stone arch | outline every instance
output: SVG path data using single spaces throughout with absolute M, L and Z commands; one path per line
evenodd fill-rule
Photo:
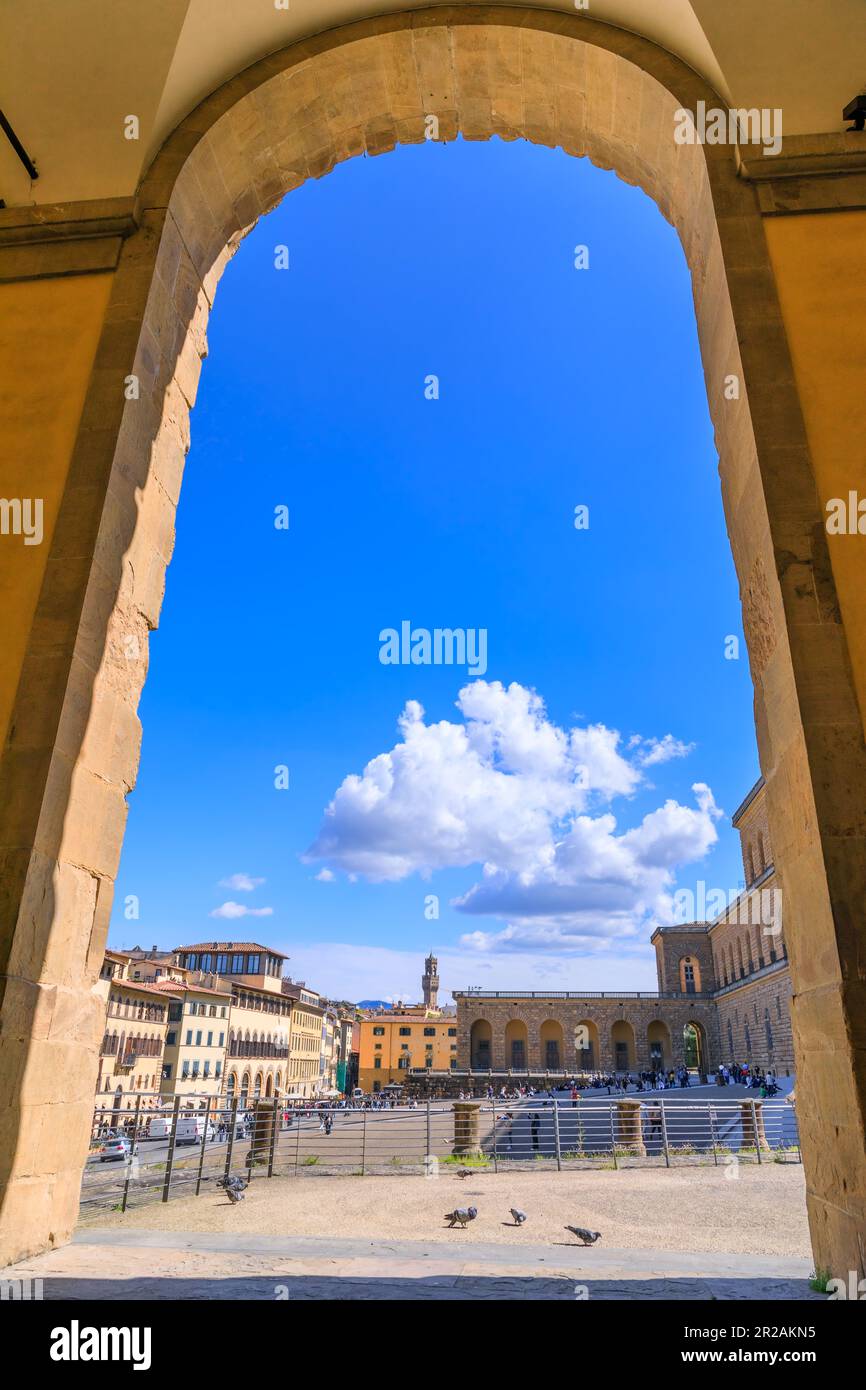
M 601 1055 L 599 1029 L 595 1021 L 586 1018 L 579 1021 L 575 1026 L 573 1042 L 574 1046 L 575 1065 L 579 1071 L 588 1072 L 595 1072 L 601 1067 Z
M 243 1106 L 247 1104 L 250 1092 L 250 1073 L 246 1071 L 242 1074 L 240 1097 L 240 1101 Z
M 565 1068 L 565 1056 L 564 1035 L 562 1025 L 557 1019 L 548 1019 L 543 1022 L 539 1031 L 539 1036 L 541 1056 L 540 1064 L 543 1070 L 560 1071 Z
M 668 1070 L 673 1063 L 673 1055 L 670 1031 L 667 1024 L 663 1021 L 657 1019 L 650 1023 L 647 1030 L 647 1050 L 651 1069 L 661 1071 Z
M 627 1019 L 619 1019 L 612 1024 L 610 1036 L 614 1070 L 619 1071 L 632 1071 L 636 1066 L 635 1032 L 632 1025 Z
M 273 1078 L 272 1073 L 268 1072 L 265 1085 L 265 1098 L 272 1098 L 273 1094 Z
M 207 319 L 220 273 L 251 225 L 287 192 L 346 158 L 425 139 L 425 115 L 438 111 L 442 138 L 522 137 L 587 157 L 644 188 L 679 231 L 692 275 L 699 332 L 756 695 L 757 727 L 772 839 L 779 853 L 795 992 L 821 1014 L 821 1027 L 795 1033 L 800 1059 L 816 1069 L 809 1096 L 838 1089 L 838 1058 L 807 1038 L 849 1035 L 857 982 L 819 980 L 804 970 L 806 960 L 846 953 L 835 924 L 858 920 L 862 875 L 857 827 L 866 820 L 866 749 L 793 373 L 754 187 L 728 146 L 676 145 L 669 137 L 677 108 L 725 105 L 704 79 L 672 55 L 637 35 L 585 17 L 510 7 L 443 5 L 333 29 L 272 54 L 230 79 L 187 116 L 156 156 L 139 190 L 133 226 L 123 245 L 54 538 L 10 727 L 32 729 L 33 747 L 7 749 L 0 772 L 0 846 L 7 846 L 2 928 L 10 941 L 4 1001 L 28 1050 L 48 1051 L 36 1023 L 42 997 L 61 981 L 82 1005 L 74 1075 L 65 1066 L 0 1139 L 0 1178 L 8 1193 L 3 1219 L 11 1230 L 32 1230 L 33 1187 L 55 1194 L 45 1205 L 43 1238 L 65 1239 L 74 1223 L 76 1180 L 86 1154 L 86 1133 L 65 1148 L 62 1180 L 20 1156 L 61 1151 L 48 1133 L 65 1102 L 83 1106 L 94 1090 L 99 1001 L 89 993 L 99 971 L 125 818 L 125 798 L 135 780 L 140 732 L 135 709 L 147 666 L 148 633 L 157 623 Z M 801 1105 L 801 1136 L 814 1218 L 828 1243 L 844 1211 L 850 1262 L 858 1252 L 853 1196 L 866 1173 L 831 1197 L 817 1171 L 825 1140 L 820 1115 Z M 865 1102 L 848 1049 L 842 1112 L 851 1116 L 850 1151 L 861 1152 Z M 123 381 L 131 372 L 140 379 L 140 400 L 125 403 Z M 788 891 L 786 861 L 810 894 Z M 735 400 L 723 396 L 731 376 L 741 387 Z
M 527 1026 L 524 1020 L 519 1018 L 513 1018 L 506 1024 L 505 1033 L 505 1062 L 506 1068 L 518 1070 L 526 1070 L 529 1064 L 528 1057 L 528 1037 Z
M 699 1070 L 706 1070 L 709 1064 L 707 1052 L 706 1035 L 703 1025 L 694 1020 L 689 1020 L 683 1027 L 683 1057 L 684 1063 L 687 1067 Z
M 470 1030 L 470 1068 L 484 1070 L 492 1068 L 493 1037 L 491 1023 L 485 1018 L 478 1018 L 473 1021 Z

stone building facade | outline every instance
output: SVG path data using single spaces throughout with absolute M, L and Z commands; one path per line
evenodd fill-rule
M 704 904 L 719 909 L 712 919 L 658 927 L 651 938 L 656 951 L 658 992 L 575 992 L 477 991 L 457 992 L 457 1070 L 545 1073 L 636 1071 L 681 1065 L 711 1069 L 723 1063 L 747 1063 L 791 1075 L 794 1065 L 791 1020 L 791 981 L 784 935 L 781 893 L 776 879 L 761 779 L 735 813 L 732 821 L 740 835 L 745 877 L 745 890 L 735 895 L 700 887 Z

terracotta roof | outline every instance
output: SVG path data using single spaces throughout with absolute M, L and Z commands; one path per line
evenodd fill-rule
M 156 994 L 162 996 L 173 991 L 179 999 L 183 988 L 175 984 L 172 991 L 157 984 L 139 981 L 130 981 L 123 979 L 110 981 L 112 987 L 120 991 L 136 991 Z
M 154 988 L 162 991 L 191 992 L 209 994 L 221 997 L 232 998 L 231 990 L 218 990 L 191 983 L 165 980 L 157 982 L 152 982 Z
M 218 952 L 222 953 L 241 952 L 247 953 L 254 952 L 273 955 L 285 959 L 289 959 L 286 955 L 271 947 L 254 942 L 218 941 L 209 941 L 186 945 L 181 945 L 173 949 L 177 952 Z

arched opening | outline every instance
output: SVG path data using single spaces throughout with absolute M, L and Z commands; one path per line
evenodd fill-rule
M 273 1094 L 273 1080 L 272 1076 L 269 1072 L 268 1074 L 265 1087 L 265 1098 L 271 1098 Z
M 564 1065 L 564 1038 L 562 1026 L 557 1020 L 548 1019 L 542 1024 L 540 1032 L 541 1054 L 541 1064 L 544 1069 L 554 1071 L 560 1071 Z
M 600 1044 L 598 1027 L 593 1020 L 583 1019 L 575 1026 L 573 1042 L 574 1046 L 574 1060 L 577 1070 L 588 1073 L 595 1072 L 600 1066 Z
M 241 1083 L 240 1104 L 245 1107 L 248 1104 L 250 1083 L 250 1076 L 249 1072 L 244 1072 Z
M 488 1019 L 477 1019 L 471 1024 L 470 1035 L 470 1064 L 473 1069 L 489 1070 L 492 1066 L 492 1030 Z
M 152 442 L 154 476 L 164 482 L 179 472 L 177 456 L 182 452 L 187 400 L 194 393 L 197 348 L 203 345 L 202 334 L 210 300 L 222 267 L 252 219 L 308 174 L 321 174 L 349 152 L 380 149 L 401 138 L 422 138 L 424 102 L 408 98 L 399 120 L 389 106 L 354 112 L 351 121 L 336 114 L 327 143 L 301 148 L 295 161 L 290 150 L 282 163 L 263 152 L 272 150 L 266 138 L 266 126 L 282 131 L 296 126 L 282 118 L 292 112 L 291 70 L 306 65 L 307 74 L 314 68 L 317 90 L 340 90 L 341 61 L 354 62 L 354 52 L 339 53 L 345 38 L 328 35 L 310 49 L 286 57 L 284 65 L 275 55 L 257 76 L 255 69 L 245 73 L 243 82 L 230 81 L 180 128 L 175 139 L 155 161 L 142 198 L 143 207 L 157 211 L 157 222 L 172 201 L 157 276 L 161 292 L 153 296 L 154 303 L 162 301 L 163 322 L 147 324 L 147 341 L 135 365 L 170 400 L 164 413 L 162 400 L 154 400 L 148 419 L 130 413 L 120 430 L 120 444 L 114 427 L 105 430 L 109 461 L 117 444 L 114 498 L 120 514 L 129 514 L 118 526 L 117 548 L 104 535 L 98 544 L 108 592 L 117 580 L 118 604 L 113 614 L 104 592 L 93 598 L 81 619 L 88 634 L 95 634 L 98 648 L 110 622 L 115 623 L 115 633 L 139 633 L 146 649 L 147 629 L 155 624 L 161 586 L 158 551 L 149 545 L 155 535 L 165 535 L 165 495 L 154 498 L 155 489 L 137 506 L 136 489 L 144 489 Z M 530 138 L 553 143 L 557 140 L 577 154 L 587 147 L 595 158 L 611 161 L 626 176 L 640 178 L 677 221 L 695 271 L 708 380 L 720 382 L 731 363 L 741 367 L 726 290 L 726 277 L 741 307 L 757 283 L 769 289 L 764 321 L 771 324 L 770 338 L 780 331 L 760 226 L 737 186 L 736 169 L 729 151 L 671 151 L 668 167 L 658 168 L 655 153 L 662 121 L 670 119 L 673 107 L 701 96 L 715 96 L 698 77 L 666 54 L 654 66 L 652 46 L 632 35 L 623 36 L 612 25 L 586 27 L 591 40 L 585 44 L 591 58 L 597 48 L 604 56 L 591 83 L 583 120 L 570 119 L 567 92 L 556 91 L 554 130 L 542 115 L 508 119 L 497 113 L 511 106 L 496 102 L 496 93 L 511 91 L 514 71 L 520 71 L 520 43 L 535 46 L 535 35 L 522 15 L 519 22 L 505 12 L 483 11 L 485 43 L 489 31 L 490 45 L 484 48 L 486 62 L 465 64 L 479 83 L 489 84 L 481 99 L 473 86 L 462 93 L 456 85 L 447 134 L 460 127 L 475 135 L 526 133 Z M 782 388 L 790 395 L 787 371 L 761 373 L 760 348 L 742 334 L 749 398 L 755 402 L 761 446 L 756 450 L 747 409 L 731 410 L 726 419 L 714 402 L 722 443 L 725 480 L 744 484 L 731 490 L 745 499 L 746 521 L 737 522 L 738 563 L 751 632 L 761 712 L 770 711 L 765 723 L 761 724 L 765 755 L 774 748 L 774 757 L 764 756 L 765 765 L 806 770 L 799 782 L 806 786 L 804 808 L 792 808 L 789 816 L 776 792 L 779 820 L 795 829 L 790 838 L 792 855 L 801 843 L 814 864 L 819 905 L 809 902 L 810 917 L 820 916 L 821 933 L 832 936 L 830 896 L 822 857 L 822 829 L 839 776 L 812 775 L 832 755 L 820 753 L 816 736 L 807 748 L 796 716 L 782 720 L 778 710 L 800 710 L 785 650 L 786 615 L 805 590 L 794 584 L 783 609 L 773 554 L 773 543 L 788 555 L 807 557 L 801 563 L 812 565 L 808 536 L 820 534 L 820 516 L 813 515 L 811 478 L 796 422 L 785 437 L 791 469 L 784 472 L 766 464 L 774 446 L 772 419 L 761 382 L 771 381 L 773 393 Z M 124 792 L 134 779 L 135 755 L 116 777 L 95 772 L 105 783 L 105 816 L 94 817 L 89 849 L 69 863 L 99 864 L 101 882 L 110 885 L 115 867 L 106 845 L 93 841 L 121 820 Z M 397 16 L 390 32 L 387 24 L 351 36 L 360 51 L 365 44 L 376 44 L 375 58 L 397 62 L 413 42 L 410 24 Z M 127 319 L 140 315 L 151 287 L 134 244 L 123 271 L 130 271 L 115 297 Z M 536 70 L 556 74 L 562 44 L 585 42 L 563 17 L 555 21 L 561 32 L 543 32 L 539 26 Z M 205 185 L 206 162 L 223 154 L 225 169 L 242 168 L 243 185 L 213 189 L 218 200 L 206 210 L 195 188 Z M 77 876 L 57 873 L 57 892 L 38 910 L 71 922 Z M 75 681 L 58 682 L 71 706 L 89 709 L 93 692 L 90 676 L 77 670 Z M 727 278 L 709 191 L 711 179 L 728 214 L 723 232 L 729 250 Z M 106 395 L 88 401 L 85 424 L 104 406 L 130 365 L 127 361 L 117 367 L 117 380 L 105 383 Z M 809 689 L 809 642 L 798 640 L 790 644 L 804 688 Z M 80 822 L 88 795 L 76 786 L 65 819 L 67 825 Z M 134 710 L 146 662 L 126 677 L 129 709 Z M 838 902 L 847 903 L 846 864 L 841 861 L 834 869 Z M 256 161 L 229 157 L 237 138 L 242 152 L 262 136 Z M 262 115 L 251 136 L 244 131 L 254 104 L 246 100 L 250 92 L 261 102 Z M 100 668 L 96 694 L 107 695 L 118 678 L 117 668 L 105 674 Z M 94 724 L 114 717 L 113 707 L 100 711 L 101 700 L 93 699 Z M 805 499 L 795 523 L 785 505 L 791 495 Z M 457 28 L 443 35 L 459 53 L 462 38 Z M 652 153 L 647 153 L 640 130 L 646 125 L 653 132 Z M 771 508 L 772 531 L 766 526 L 762 482 Z M 193 147 L 187 179 L 179 153 Z M 763 673 L 773 682 L 773 699 L 765 701 Z M 818 1140 L 807 1136 L 806 1153 L 819 1153 Z M 788 731 L 774 747 L 776 721 Z M 122 292 L 140 281 L 139 299 Z M 29 901 L 36 901 L 35 875 L 28 887 Z M 94 745 L 109 748 L 112 740 L 93 737 Z M 841 667 L 845 665 L 844 642 L 837 643 Z M 819 723 L 818 700 L 807 711 Z M 371 62 L 371 50 L 359 53 L 359 62 Z M 94 498 L 97 517 L 104 503 L 104 496 Z M 824 573 L 829 592 L 834 588 L 828 566 Z M 31 693 L 25 681 L 19 698 L 27 700 Z M 812 806 L 808 788 L 814 785 L 817 807 Z M 610 91 L 609 108 L 598 94 Z M 118 322 L 107 324 L 108 342 Z M 82 565 L 82 598 L 88 577 Z M 106 530 L 116 526 L 117 515 L 109 518 Z M 744 258 L 737 258 L 746 246 L 753 248 Z M 179 377 L 188 387 L 186 395 L 177 383 Z M 88 833 L 80 834 L 81 844 L 88 845 Z M 58 1229 L 68 1230 L 68 1214 Z M 617 82 L 602 79 L 615 71 Z M 807 940 L 802 921 L 796 929 Z M 39 939 L 48 939 L 47 923 Z M 179 276 L 168 270 L 182 265 Z M 142 517 L 141 532 L 132 531 Z M 740 235 L 743 242 L 736 247 L 732 243 Z M 781 349 L 783 368 L 786 368 L 785 350 Z M 46 720 L 55 729 L 61 721 Z
M 506 1026 L 505 1035 L 506 1065 L 509 1069 L 520 1070 L 526 1070 L 528 1065 L 528 1045 L 527 1028 L 525 1022 L 519 1019 L 511 1019 Z
M 655 1020 L 648 1025 L 647 1040 L 650 1068 L 654 1071 L 666 1071 L 673 1063 L 670 1032 L 668 1027 L 662 1020 Z
M 700 1023 L 690 1022 L 685 1025 L 683 1032 L 683 1049 L 684 1063 L 688 1068 L 703 1072 L 707 1069 L 707 1064 L 704 1030 Z
M 613 1055 L 614 1069 L 618 1072 L 628 1072 L 636 1067 L 634 1028 L 627 1020 L 617 1020 L 611 1028 L 611 1046 Z

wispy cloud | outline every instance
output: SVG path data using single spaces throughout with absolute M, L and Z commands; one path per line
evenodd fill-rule
M 252 876 L 245 873 L 236 873 L 220 881 L 217 886 L 239 892 L 251 892 L 265 883 L 266 879 Z
M 232 901 L 227 901 L 210 912 L 210 917 L 233 919 L 249 916 L 258 917 L 265 917 L 273 915 L 273 907 L 267 907 L 255 908 Z

